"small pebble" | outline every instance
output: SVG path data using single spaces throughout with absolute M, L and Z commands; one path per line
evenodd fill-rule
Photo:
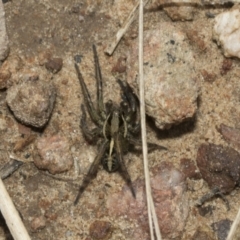
M 97 240 L 98 239 L 110 239 L 112 230 L 111 223 L 109 222 L 97 220 L 91 224 L 89 229 L 89 233 L 92 238 Z
M 35 81 L 26 81 L 19 84 L 13 86 L 8 89 L 7 94 L 6 100 L 14 115 L 18 120 L 24 124 L 36 127 L 43 127 L 48 121 L 52 112 L 54 106 L 56 95 L 56 90 L 54 86 L 45 82 Z
M 205 81 L 211 83 L 215 81 L 217 77 L 217 75 L 215 73 L 207 71 L 208 70 L 203 69 L 201 70 L 200 71 L 200 72 L 204 80 Z
M 222 124 L 221 124 L 219 129 L 218 129 L 220 133 L 221 133 L 223 137 L 227 142 L 231 144 L 239 150 L 240 150 L 240 129 L 235 128 L 227 126 L 228 125 Z
M 190 159 L 189 159 L 184 158 L 180 160 L 180 171 L 184 174 L 185 178 L 196 179 L 194 180 L 199 179 L 201 178 L 201 175 L 194 162 Z
M 221 220 L 212 224 L 211 225 L 215 233 L 216 232 L 217 234 L 218 240 L 226 240 L 231 226 L 233 222 L 228 219 L 224 219 L 222 220 Z
M 49 61 L 45 63 L 45 65 L 46 69 L 55 74 L 55 73 L 59 72 L 62 68 L 63 64 L 63 62 L 62 58 L 52 58 L 48 60 Z
M 213 39 L 217 41 L 218 45 L 221 45 L 223 52 L 226 57 L 236 57 L 240 58 L 240 41 L 239 43 L 240 35 L 240 10 L 238 9 L 234 9 L 229 11 L 223 11 L 225 12 L 218 14 L 215 18 L 214 22 L 215 21 L 213 29 Z
M 224 59 L 222 63 L 222 65 L 220 71 L 221 75 L 223 75 L 228 74 L 226 73 L 232 69 L 232 60 L 230 59 Z
M 45 220 L 44 216 L 40 216 L 35 218 L 31 221 L 31 228 L 33 232 L 35 232 L 39 230 L 44 228 L 46 225 L 46 218 Z
M 112 71 L 113 73 L 117 72 L 118 73 L 124 73 L 126 70 L 126 57 L 119 57 L 119 59 L 118 59 L 116 64 L 113 66 Z
M 186 32 L 186 34 L 189 40 L 190 44 L 197 47 L 197 48 L 200 52 L 204 52 L 206 50 L 207 46 L 207 44 L 204 39 L 204 35 L 203 37 L 200 33 L 199 35 L 199 31 L 192 29 L 187 29 Z
M 230 147 L 225 147 L 221 145 L 209 144 L 202 144 L 198 150 L 196 162 L 199 169 L 201 173 L 202 177 L 208 184 L 211 189 L 218 187 L 222 193 L 229 193 L 234 189 L 236 185 L 240 183 L 240 155 L 237 151 Z
M 70 153 L 70 147 L 69 142 L 65 137 L 57 135 L 54 136 L 46 137 L 41 138 L 37 143 L 37 147 L 39 154 L 42 157 L 38 157 L 34 158 L 34 162 L 37 167 L 41 169 L 45 169 L 49 171 L 51 174 L 55 174 L 64 172 L 70 170 L 73 164 L 73 160 Z

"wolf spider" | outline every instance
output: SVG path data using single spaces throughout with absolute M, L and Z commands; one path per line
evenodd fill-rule
M 95 72 L 97 87 L 97 107 L 94 106 L 78 65 L 75 62 L 75 67 L 84 97 L 84 101 L 91 119 L 97 127 L 90 130 L 87 125 L 86 118 L 86 113 L 84 105 L 81 105 L 82 115 L 80 125 L 83 134 L 86 139 L 91 142 L 95 142 L 99 137 L 101 140 L 99 146 L 99 151 L 92 164 L 79 189 L 79 191 L 74 203 L 76 205 L 85 189 L 93 178 L 95 178 L 97 174 L 100 163 L 106 171 L 110 173 L 118 171 L 126 182 L 130 189 L 134 198 L 135 198 L 135 193 L 130 176 L 128 172 L 123 159 L 123 155 L 127 153 L 130 145 L 141 146 L 141 142 L 135 137 L 140 131 L 137 100 L 130 87 L 127 83 L 117 79 L 122 91 L 122 100 L 119 106 L 110 100 L 103 104 L 102 77 L 95 45 L 93 45 L 93 51 L 95 67 Z M 149 149 L 167 149 L 164 147 L 152 143 L 148 143 Z

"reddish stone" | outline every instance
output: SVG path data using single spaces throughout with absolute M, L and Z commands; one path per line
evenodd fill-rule
M 211 189 L 218 187 L 222 193 L 227 193 L 231 192 L 240 181 L 240 154 L 232 148 L 228 147 L 223 147 L 222 145 L 208 144 L 202 144 L 198 150 L 196 162 L 199 169 L 202 175 L 202 177 L 208 184 Z
M 112 229 L 111 228 L 111 223 L 109 222 L 96 220 L 90 225 L 89 232 L 90 236 L 94 239 L 109 239 L 109 238 L 111 234 Z
M 39 168 L 48 170 L 50 173 L 54 174 L 63 172 L 68 170 L 72 167 L 73 163 L 73 159 L 72 158 L 70 153 L 69 155 L 69 148 L 70 148 L 68 140 L 65 137 L 57 135 L 56 135 L 48 137 L 42 138 L 37 142 L 37 146 L 39 154 L 40 154 L 41 158 L 38 157 L 34 158 L 34 162 L 37 167 Z

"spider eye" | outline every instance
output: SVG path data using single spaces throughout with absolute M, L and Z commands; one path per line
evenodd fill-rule
M 109 158 L 109 155 L 107 155 L 103 158 L 102 163 L 103 167 L 107 172 L 111 173 L 117 171 L 119 167 L 119 163 L 116 157 L 114 156 L 113 156 Z

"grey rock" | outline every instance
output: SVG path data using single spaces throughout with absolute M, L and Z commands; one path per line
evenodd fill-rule
M 39 168 L 48 170 L 51 174 L 61 173 L 68 170 L 72 167 L 73 163 L 73 160 L 69 151 L 70 147 L 69 142 L 65 137 L 57 135 L 53 135 L 55 136 L 44 137 L 46 138 L 41 138 L 37 143 L 37 147 L 40 158 L 35 156 L 34 161 L 35 165 Z
M 186 40 L 184 33 L 175 28 L 173 25 L 167 22 L 161 22 L 153 29 L 144 32 L 144 68 L 145 96 L 146 110 L 147 114 L 155 119 L 156 126 L 161 129 L 166 129 L 170 127 L 174 124 L 178 124 L 188 119 L 193 117 L 197 109 L 197 100 L 199 93 L 199 89 L 193 65 L 194 63 L 194 57 Z M 138 46 L 135 42 L 133 43 L 127 59 L 127 80 L 138 96 L 138 87 Z
M 36 127 L 43 127 L 47 123 L 49 119 L 53 109 L 56 96 L 56 92 L 55 87 L 51 84 L 47 83 L 43 83 L 40 81 L 26 81 L 19 84 L 13 86 L 8 89 L 7 96 L 7 103 L 13 112 L 14 116 L 20 121 L 25 124 L 30 125 Z

